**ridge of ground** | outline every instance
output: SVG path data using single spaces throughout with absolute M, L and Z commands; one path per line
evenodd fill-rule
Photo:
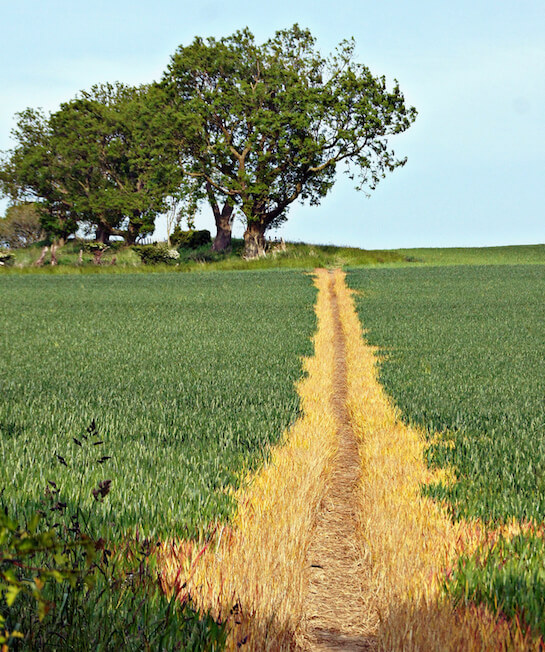
M 39 246 L 12 250 L 13 258 L 11 265 L 0 266 L 0 274 L 36 273 L 43 274 L 66 274 L 125 273 L 263 269 L 278 268 L 311 270 L 322 267 L 387 267 L 424 266 L 545 264 L 545 245 L 528 245 L 453 248 L 413 248 L 385 250 L 370 250 L 354 247 L 310 244 L 300 242 L 272 243 L 267 256 L 250 260 L 242 259 L 243 240 L 234 240 L 232 250 L 224 253 L 212 252 L 209 244 L 195 249 L 180 248 L 178 259 L 172 264 L 143 264 L 136 252 L 129 247 L 112 246 L 104 255 L 101 265 L 93 265 L 93 253 L 84 253 L 80 263 L 79 258 L 81 243 L 71 241 L 57 251 L 58 265 L 50 266 L 48 257 L 43 267 L 34 266 L 43 249 Z

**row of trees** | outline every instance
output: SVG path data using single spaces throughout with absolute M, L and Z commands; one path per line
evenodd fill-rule
M 317 205 L 333 186 L 340 163 L 361 188 L 373 189 L 384 174 L 405 163 L 388 148 L 388 136 L 405 131 L 415 119 L 416 109 L 406 106 L 397 83 L 389 90 L 383 77 L 374 77 L 366 67 L 354 61 L 354 42 L 345 41 L 327 58 L 321 57 L 311 33 L 294 25 L 259 46 L 248 29 L 218 40 L 197 38 L 188 46 L 179 46 L 160 82 L 134 88 L 119 84 L 97 85 L 49 115 L 30 108 L 18 114 L 14 149 L 6 153 L 0 166 L 0 191 L 14 202 L 35 201 L 44 230 L 58 238 L 65 238 L 83 225 L 104 243 L 113 235 L 122 235 L 129 244 L 154 231 L 155 216 L 169 210 L 171 215 L 192 217 L 203 203 L 208 203 L 214 215 L 217 231 L 213 247 L 218 251 L 230 247 L 232 222 L 237 213 L 245 223 L 245 253 L 249 258 L 263 253 L 266 232 L 286 220 L 289 206 L 297 200 Z

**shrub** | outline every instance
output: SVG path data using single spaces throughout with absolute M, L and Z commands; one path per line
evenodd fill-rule
M 85 252 L 94 254 L 98 251 L 104 251 L 109 250 L 114 251 L 118 251 L 125 246 L 125 242 L 121 240 L 111 240 L 106 244 L 101 242 L 80 240 L 79 239 L 74 241 L 75 243 L 75 250 L 81 249 Z
M 212 243 L 210 231 L 206 230 L 192 230 L 184 231 L 178 226 L 176 226 L 170 238 L 173 245 L 177 247 L 191 249 L 195 249 Z
M 134 245 L 132 248 L 140 257 L 144 264 L 170 264 L 174 263 L 179 259 L 180 255 L 175 249 L 169 249 L 168 247 L 160 245 Z
M 0 251 L 0 266 L 8 266 L 13 264 L 15 260 L 15 258 L 13 254 L 9 252 L 4 251 Z
M 101 242 L 96 242 L 92 241 L 90 242 L 84 241 L 86 242 L 82 242 L 81 247 L 86 253 L 95 253 L 98 251 L 106 251 L 110 246 Z

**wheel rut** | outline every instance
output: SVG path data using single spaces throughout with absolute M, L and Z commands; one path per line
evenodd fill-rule
M 333 344 L 335 361 L 334 374 L 334 390 L 331 398 L 332 406 L 337 422 L 337 434 L 338 446 L 327 488 L 318 513 L 315 529 L 307 557 L 309 573 L 305 610 L 309 650 L 331 650 L 366 651 L 375 649 L 374 638 L 366 635 L 363 629 L 366 608 L 363 595 L 362 580 L 366 572 L 359 531 L 357 490 L 361 479 L 361 465 L 357 440 L 353 430 L 347 405 L 347 374 L 346 343 L 335 285 L 335 272 L 329 272 L 329 298 L 334 326 Z

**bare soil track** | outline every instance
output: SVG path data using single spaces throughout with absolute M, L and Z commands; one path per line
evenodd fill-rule
M 362 593 L 362 578 L 365 573 L 365 563 L 361 548 L 361 538 L 358 534 L 358 509 L 357 492 L 361 477 L 361 464 L 357 440 L 352 428 L 347 403 L 347 381 L 346 344 L 334 281 L 334 274 L 330 273 L 329 297 L 334 323 L 334 347 L 335 351 L 334 392 L 331 399 L 338 426 L 338 449 L 325 495 L 318 514 L 315 532 L 308 552 L 309 579 L 305 610 L 310 650 L 338 650 L 357 651 L 375 649 L 374 640 L 362 632 L 365 604 Z

